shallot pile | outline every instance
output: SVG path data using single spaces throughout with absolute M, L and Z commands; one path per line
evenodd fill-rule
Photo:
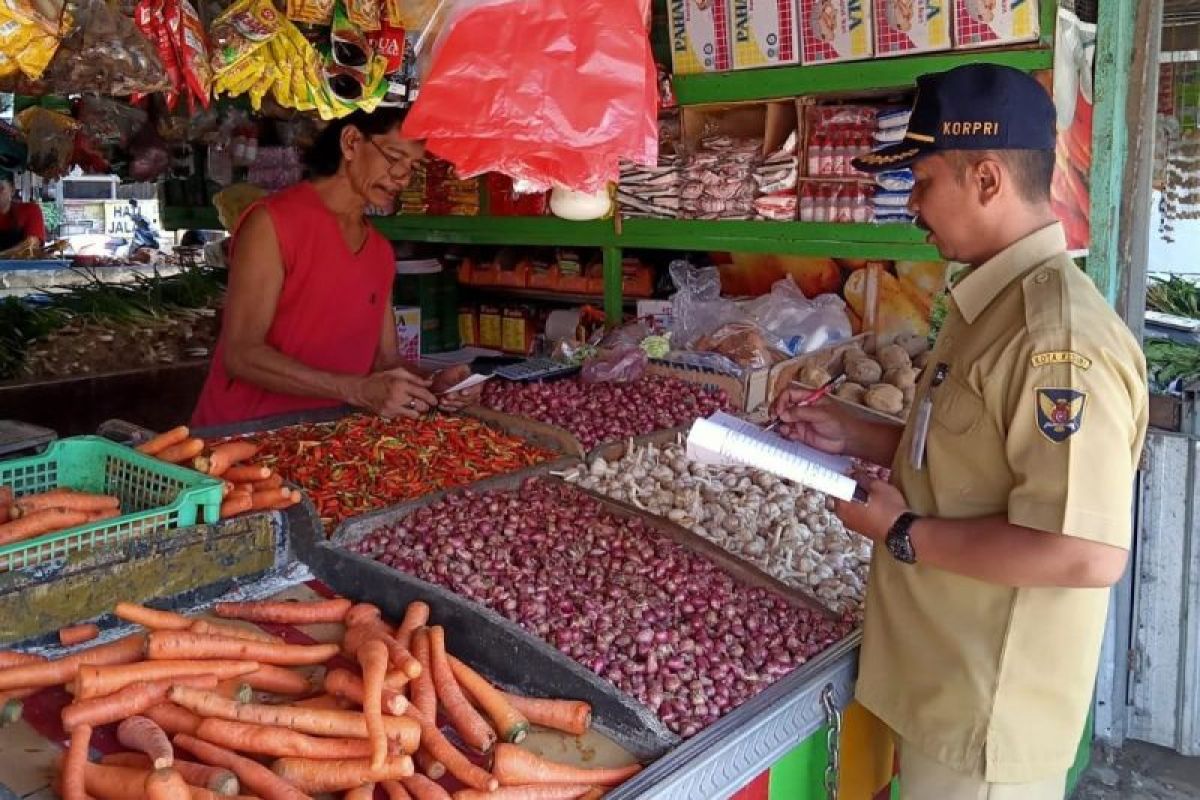
M 621 460 L 609 463 L 599 457 L 589 466 L 579 465 L 564 476 L 568 481 L 672 520 L 757 566 L 787 584 L 809 592 L 836 612 L 860 612 L 865 592 L 872 547 L 869 540 L 845 528 L 836 516 L 827 510 L 825 495 L 779 479 L 767 472 L 739 466 L 706 465 L 688 460 L 685 448 L 677 444 L 658 445 L 650 444 L 628 448 Z
M 518 490 L 477 493 L 465 489 L 367 536 L 355 549 L 394 568 L 444 586 L 509 618 L 646 705 L 672 730 L 688 738 L 847 635 L 854 624 L 849 618 L 836 620 L 794 605 L 764 589 L 742 585 L 720 567 L 656 532 L 646 520 L 615 515 L 598 500 L 556 480 L 530 479 Z
M 728 410 L 728 398 L 724 391 L 661 376 L 647 376 L 631 383 L 586 383 L 577 378 L 535 383 L 519 383 L 492 380 L 484 387 L 483 404 L 500 412 L 529 417 L 564 428 L 577 438 L 585 448 L 691 423 L 718 410 Z

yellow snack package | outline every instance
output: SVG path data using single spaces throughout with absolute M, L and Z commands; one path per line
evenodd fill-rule
M 255 111 L 261 110 L 262 100 L 275 83 L 276 79 L 276 69 L 271 65 L 266 65 L 260 78 L 249 88 L 248 93 L 252 109 Z
M 264 68 L 263 62 L 256 58 L 248 58 L 219 74 L 213 88 L 232 96 L 236 96 L 244 93 L 261 78 Z
M 64 25 L 64 0 L 2 0 L 2 4 L 10 16 L 27 25 L 34 26 L 47 35 L 58 37 L 65 31 L 69 30 L 69 26 Z
M 365 32 L 378 31 L 381 26 L 381 0 L 344 0 L 346 13 L 351 23 L 361 31 Z
M 31 42 L 39 29 L 13 16 L 0 12 L 0 52 L 13 57 Z
M 57 51 L 60 43 L 58 39 L 52 36 L 39 33 L 18 52 L 15 59 L 20 70 L 29 80 L 37 80 L 41 78 Z
M 212 22 L 210 32 L 213 71 L 219 72 L 238 63 L 250 55 L 279 32 L 282 18 L 270 0 L 238 0 Z
M 327 26 L 331 23 L 333 15 L 334 0 L 287 0 L 286 11 L 286 16 L 291 21 L 319 26 Z

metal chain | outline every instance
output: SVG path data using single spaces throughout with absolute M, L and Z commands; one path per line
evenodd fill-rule
M 821 702 L 825 716 L 827 747 L 828 755 L 824 778 L 825 791 L 827 800 L 837 800 L 840 778 L 840 741 L 842 721 L 841 711 L 836 702 L 833 684 L 826 684 L 822 691 Z

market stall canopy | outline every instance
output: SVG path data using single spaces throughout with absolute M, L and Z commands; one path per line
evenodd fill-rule
M 464 178 L 491 171 L 503 173 L 540 189 L 556 185 L 592 193 L 617 180 L 620 160 L 652 165 L 657 157 L 657 104 L 656 71 L 646 31 L 646 0 L 461 0 L 453 3 L 433 51 L 429 72 L 405 125 L 405 135 L 427 140 L 430 152 L 451 162 Z

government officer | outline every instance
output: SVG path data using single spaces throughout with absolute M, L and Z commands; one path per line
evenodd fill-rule
M 783 435 L 818 448 L 892 465 L 892 483 L 872 482 L 867 503 L 840 503 L 836 511 L 847 526 L 875 540 L 856 698 L 892 729 L 900 750 L 902 797 L 906 800 L 1061 800 L 1092 695 L 1111 585 L 1121 578 L 1130 545 L 1133 483 L 1147 424 L 1146 364 L 1138 343 L 1084 273 L 1067 257 L 1064 233 L 1050 209 L 1049 192 L 1054 160 L 1054 109 L 1046 91 L 1025 73 L 994 65 L 972 65 L 921 77 L 905 141 L 860 158 L 859 168 L 870 171 L 912 166 L 916 181 L 909 207 L 943 257 L 971 268 L 950 290 L 950 310 L 917 389 L 913 412 L 903 430 L 864 421 L 827 402 L 801 406 L 807 392 L 792 390 L 775 401 Z

